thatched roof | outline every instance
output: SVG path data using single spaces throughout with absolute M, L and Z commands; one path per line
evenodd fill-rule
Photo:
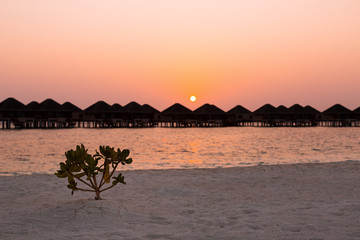
M 353 113 L 360 113 L 360 107 L 359 107 L 355 109 L 354 108 Z
M 124 111 L 130 113 L 143 113 L 144 111 L 141 105 L 136 102 L 133 101 L 129 103 L 123 107 Z
M 26 110 L 30 111 L 39 110 L 40 108 L 40 104 L 38 102 L 34 101 L 30 102 L 30 103 L 26 105 Z
M 289 109 L 283 105 L 281 105 L 277 107 L 276 110 L 277 114 L 288 114 L 289 113 Z
M 238 105 L 228 111 L 227 113 L 230 114 L 249 114 L 252 112 L 240 105 Z
M 95 112 L 99 113 L 104 112 L 112 112 L 112 107 L 110 105 L 103 101 L 99 101 L 94 104 L 90 106 L 83 111 L 88 112 Z
M 340 104 L 336 104 L 331 107 L 327 109 L 322 113 L 327 114 L 351 114 L 352 112 L 352 111 L 345 107 Z
M 178 103 L 176 103 L 174 104 L 168 108 L 162 111 L 162 113 L 167 114 L 192 114 L 193 112 L 189 109 L 182 105 Z
M 275 114 L 276 112 L 276 108 L 272 105 L 270 104 L 266 104 L 264 105 L 258 109 L 253 112 L 256 114 Z
M 23 110 L 25 109 L 25 105 L 14 98 L 8 98 L 6 99 L 0 103 L 0 111 L 14 111 Z
M 144 111 L 144 112 L 149 113 L 159 113 L 159 111 L 151 106 L 147 104 L 143 104 L 145 105 L 142 105 L 142 107 Z
M 304 107 L 304 109 L 307 115 L 308 114 L 321 114 L 319 113 L 321 112 L 316 109 L 308 105 Z
M 120 104 L 116 103 L 111 106 L 113 112 L 124 112 L 124 110 L 122 106 Z
M 292 114 L 305 114 L 305 110 L 304 107 L 298 104 L 296 104 L 292 105 L 289 109 L 289 112 Z
M 62 111 L 62 106 L 57 102 L 51 99 L 46 99 L 46 100 L 40 103 L 40 110 L 45 111 Z
M 62 104 L 62 110 L 66 111 L 77 112 L 81 112 L 82 110 L 80 108 L 69 102 L 64 102 L 66 103 Z
M 225 112 L 219 108 L 214 105 L 209 104 L 205 104 L 195 110 L 194 111 L 193 113 L 196 114 L 224 114 Z

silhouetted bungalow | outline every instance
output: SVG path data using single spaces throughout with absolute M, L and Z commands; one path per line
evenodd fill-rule
M 347 119 L 351 118 L 352 114 L 352 111 L 345 107 L 340 104 L 336 104 L 331 107 L 327 109 L 323 112 L 324 119 L 328 120 L 336 120 Z
M 122 106 L 120 104 L 116 103 L 111 106 L 111 107 L 114 112 L 120 112 L 118 113 L 123 112 L 124 112 L 124 110 Z
M 31 102 L 25 106 L 26 114 L 27 117 L 30 117 L 36 119 L 41 119 L 40 107 L 40 103 L 37 102 L 37 101 L 33 101 Z
M 161 113 L 161 119 L 162 123 L 165 123 L 165 127 L 169 125 L 166 123 L 170 123 L 171 126 L 180 126 L 178 127 L 185 126 L 190 126 L 197 120 L 194 120 L 194 116 L 192 111 L 184 106 L 178 103 L 174 104 L 163 111 Z
M 65 119 L 66 117 L 67 127 L 70 127 L 75 126 L 76 122 L 78 122 L 80 128 L 80 122 L 83 118 L 83 112 L 80 108 L 69 102 L 66 102 L 61 105 L 61 106 Z
M 109 115 L 102 114 L 105 113 L 107 114 L 112 112 L 112 108 L 110 105 L 103 101 L 98 101 L 84 110 L 85 113 L 89 113 L 94 114 L 94 113 L 96 114 L 95 118 L 97 119 L 101 119 L 108 118 L 111 116 Z
M 307 109 L 304 107 L 298 104 L 295 104 L 289 108 L 290 118 L 291 122 L 291 126 L 297 126 L 295 127 L 302 126 L 306 126 L 306 127 L 310 126 L 314 126 L 318 123 L 315 122 L 315 116 L 312 116 L 311 112 L 316 109 L 312 109 L 309 105 Z
M 26 109 L 29 111 L 39 111 L 40 109 L 40 103 L 37 102 L 37 101 L 34 101 L 30 102 L 30 103 L 26 105 Z
M 313 126 L 317 125 L 317 122 L 321 120 L 322 116 L 321 117 L 321 112 L 314 108 L 308 105 L 304 107 L 305 112 L 306 116 L 306 118 L 311 120 L 314 123 Z
M 251 122 L 253 117 L 251 111 L 240 105 L 238 105 L 228 111 L 227 114 L 227 125 L 234 126 L 239 126 L 247 125 L 247 123 Z
M 150 124 L 150 119 L 152 116 L 152 114 L 146 114 L 142 106 L 136 102 L 133 101 L 124 106 L 124 110 L 125 118 L 128 122 L 128 127 L 148 127 Z
M 325 121 L 327 126 L 351 126 L 351 119 L 353 118 L 352 111 L 345 107 L 339 104 L 336 104 L 331 107 L 327 109 L 322 113 L 323 118 L 322 116 L 323 121 Z
M 199 127 L 200 126 L 220 126 L 222 125 L 224 120 L 225 120 L 226 115 L 224 111 L 214 105 L 209 104 L 205 104 L 193 111 L 195 117 L 198 122 Z
M 159 111 L 153 107 L 147 104 L 143 104 L 145 105 L 142 105 L 143 110 L 146 115 L 149 115 L 150 121 L 153 121 L 154 123 L 160 119 L 160 111 Z
M 277 110 L 273 105 L 269 104 L 266 104 L 261 107 L 253 112 L 254 120 L 255 121 L 260 123 L 260 126 L 275 126 L 275 119 L 277 115 Z
M 14 98 L 8 98 L 6 99 L 0 103 L 0 119 L 5 118 L 16 118 L 23 117 L 24 115 L 25 105 Z
M 304 107 L 306 114 L 314 115 L 319 114 L 321 114 L 321 112 L 314 108 L 308 105 Z
M 93 127 L 99 127 L 97 126 L 104 127 L 111 127 L 113 126 L 112 117 L 113 110 L 111 106 L 105 102 L 103 101 L 98 101 L 84 110 L 84 120 L 88 123 L 88 127 L 92 127 L 90 125 L 91 122 L 93 125 Z
M 38 127 L 38 121 L 42 119 L 42 115 L 40 109 L 40 103 L 36 102 L 37 101 L 33 101 L 31 102 L 25 106 L 26 116 L 29 120 L 27 121 L 29 122 L 27 127 L 37 128 Z
M 123 119 L 124 117 L 124 109 L 120 104 L 116 103 L 111 106 L 113 114 L 112 113 L 113 118 L 118 119 Z
M 44 119 L 53 118 L 63 118 L 63 112 L 62 105 L 52 99 L 47 99 L 40 103 L 40 107 L 39 110 L 43 113 L 43 117 Z
M 26 118 L 27 116 L 26 124 L 28 128 L 36 128 L 40 127 L 44 128 L 49 127 L 54 127 L 56 121 L 64 123 L 65 119 L 63 115 L 62 106 L 58 103 L 55 101 L 51 99 L 47 99 L 41 103 L 39 103 L 35 101 L 33 101 L 26 105 L 25 110 L 26 108 Z
M 290 107 L 289 108 L 289 112 L 291 116 L 291 120 L 295 121 L 300 120 L 304 120 L 305 118 L 305 111 L 304 107 L 298 104 L 295 104 Z
M 81 109 L 75 105 L 69 102 L 64 102 L 66 103 L 62 104 L 61 109 L 62 107 L 62 111 L 67 112 L 77 113 L 79 115 L 72 115 L 72 117 L 77 118 L 81 118 L 80 114 L 82 113 L 82 109 Z
M 281 105 L 276 108 L 276 112 L 277 114 L 282 116 L 283 115 L 288 115 L 289 113 L 289 109 L 283 105 Z
M 133 101 L 125 105 L 123 109 L 127 120 L 142 119 L 144 118 L 144 110 L 141 105 L 136 102 Z
M 277 107 L 276 110 L 275 119 L 276 117 L 277 121 L 285 121 L 289 119 L 290 112 L 288 108 L 283 105 L 281 105 Z
M 124 108 L 120 104 L 116 103 L 111 106 L 112 113 L 111 114 L 111 118 L 113 127 L 125 127 L 126 125 L 124 121 Z
M 10 129 L 11 127 L 11 123 L 13 123 L 16 128 L 19 127 L 23 127 L 24 119 L 25 115 L 24 111 L 25 109 L 25 105 L 14 98 L 8 98 L 6 99 L 0 103 L 0 118 L 2 126 L 2 128 Z
M 143 104 L 145 105 L 142 105 L 144 112 L 148 112 L 149 114 L 149 112 L 154 113 L 160 113 L 160 111 L 151 106 L 147 104 Z

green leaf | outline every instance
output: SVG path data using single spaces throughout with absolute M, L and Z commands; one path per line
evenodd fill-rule
M 82 170 L 80 166 L 78 165 L 75 165 L 71 166 L 69 171 L 72 172 L 80 172 Z
M 132 158 L 128 158 L 130 159 L 126 159 L 123 161 L 127 164 L 131 164 L 133 162 Z
M 54 174 L 58 177 L 61 178 L 65 178 L 69 175 L 65 172 L 60 170 L 59 169 L 57 173 Z
M 86 175 L 86 173 L 85 172 L 81 172 L 83 173 L 75 174 L 74 177 L 80 178 Z
M 62 171 L 66 171 L 66 167 L 65 163 L 61 162 L 60 164 L 60 168 Z
M 129 156 L 130 152 L 128 149 L 123 149 L 122 154 L 123 159 L 125 159 Z

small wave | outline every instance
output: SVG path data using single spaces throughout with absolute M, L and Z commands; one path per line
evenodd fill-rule
M 321 151 L 321 149 L 313 148 L 312 151 Z
M 16 161 L 25 162 L 27 162 L 31 160 L 28 158 L 16 158 Z
M 187 153 L 188 152 L 192 152 L 186 149 L 181 149 L 180 152 Z

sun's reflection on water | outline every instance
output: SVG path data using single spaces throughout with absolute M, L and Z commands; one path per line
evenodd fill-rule
M 58 163 L 64 160 L 64 152 L 74 147 L 78 144 L 83 144 L 88 148 L 90 153 L 94 153 L 99 145 L 109 145 L 122 148 L 129 148 L 134 161 L 127 169 L 151 169 L 224 167 L 245 166 L 263 164 L 275 164 L 313 162 L 322 162 L 352 160 L 360 160 L 360 129 L 354 128 L 279 128 L 275 129 L 263 128 L 190 128 L 182 129 L 162 128 L 140 129 L 82 129 L 36 130 L 0 131 L 1 148 L 0 169 L 0 175 L 43 173 L 53 173 L 58 167 Z

